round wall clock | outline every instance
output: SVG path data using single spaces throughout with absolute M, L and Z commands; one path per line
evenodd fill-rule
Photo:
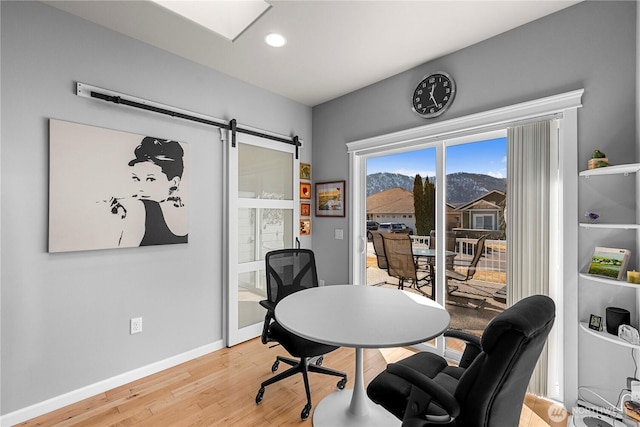
M 424 77 L 417 86 L 413 94 L 412 101 L 413 110 L 422 117 L 427 118 L 433 118 L 442 114 L 452 103 L 456 92 L 455 83 L 452 77 L 444 72 L 437 72 Z

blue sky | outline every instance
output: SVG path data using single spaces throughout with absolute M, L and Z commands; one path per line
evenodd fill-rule
M 460 172 L 484 174 L 500 178 L 506 178 L 506 138 L 500 138 L 448 147 L 446 153 L 446 174 Z M 398 173 L 412 177 L 419 173 L 423 178 L 427 176 L 435 176 L 436 162 L 436 148 L 430 148 L 410 152 L 372 158 L 367 161 L 367 174 L 382 172 Z

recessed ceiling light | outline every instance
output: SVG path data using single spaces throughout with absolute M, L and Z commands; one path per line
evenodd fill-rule
M 283 35 L 275 33 L 269 33 L 265 38 L 265 42 L 269 45 L 273 47 L 281 47 L 287 44 L 287 40 Z

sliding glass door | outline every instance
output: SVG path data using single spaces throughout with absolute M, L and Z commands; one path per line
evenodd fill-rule
M 267 297 L 266 291 L 264 262 L 265 254 L 272 250 L 292 247 L 298 234 L 294 219 L 298 217 L 298 176 L 293 172 L 298 170 L 298 161 L 295 157 L 295 147 L 247 135 L 237 135 L 240 139 L 235 147 L 228 147 L 228 213 L 227 264 L 228 272 L 227 301 L 227 345 L 231 346 L 260 335 L 265 313 L 259 302 Z

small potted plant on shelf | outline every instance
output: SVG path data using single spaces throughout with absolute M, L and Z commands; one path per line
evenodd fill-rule
M 601 167 L 605 167 L 609 165 L 608 160 L 608 159 L 604 153 L 597 149 L 592 153 L 591 158 L 588 162 L 588 169 L 593 169 Z

